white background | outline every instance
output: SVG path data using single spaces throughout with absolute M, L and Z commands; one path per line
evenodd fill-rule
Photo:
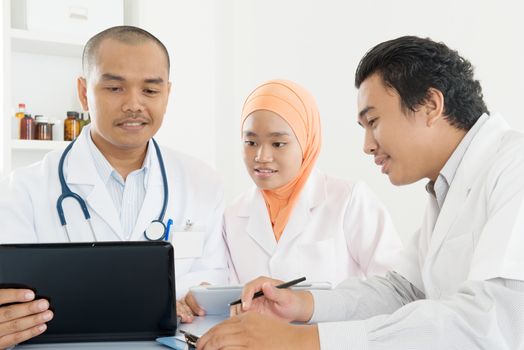
M 302 0 L 176 0 L 139 0 L 141 26 L 158 36 L 168 47 L 172 60 L 171 78 L 173 89 L 164 125 L 158 136 L 161 143 L 198 157 L 215 167 L 223 178 L 228 202 L 251 184 L 241 162 L 239 120 L 242 103 L 247 94 L 260 83 L 271 78 L 284 78 L 294 80 L 307 88 L 316 96 L 321 114 L 323 130 L 323 147 L 318 166 L 327 174 L 353 180 L 365 180 L 391 211 L 400 234 L 405 237 L 414 231 L 420 223 L 425 203 L 424 182 L 399 188 L 392 186 L 372 160 L 362 152 L 363 133 L 356 123 L 356 90 L 353 85 L 355 67 L 366 51 L 379 42 L 403 35 L 428 36 L 457 50 L 472 62 L 484 89 L 484 95 L 490 111 L 502 113 L 515 128 L 524 129 L 524 118 L 520 111 L 523 92 L 521 84 L 524 79 L 523 10 L 518 1 L 484 1 L 480 0 L 424 2 L 414 0 L 382 1 Z

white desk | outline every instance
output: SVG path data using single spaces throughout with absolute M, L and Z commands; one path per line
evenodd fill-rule
M 98 342 L 76 343 L 59 343 L 41 344 L 21 345 L 16 347 L 15 350 L 19 349 L 28 350 L 32 349 L 45 350 L 57 349 L 62 350 L 80 350 L 103 349 L 122 349 L 145 350 L 164 350 L 170 349 L 154 341 L 132 341 L 128 342 Z
M 160 344 L 155 341 L 130 341 L 128 342 L 94 342 L 72 343 L 61 343 L 35 344 L 21 345 L 16 347 L 15 350 L 50 350 L 54 349 L 61 350 L 83 350 L 106 349 L 121 349 L 144 350 L 167 350 L 169 348 Z M 205 317 L 197 317 L 193 323 L 189 324 L 180 324 L 180 329 L 183 329 L 196 335 L 201 335 L 214 325 L 225 319 L 227 316 L 209 316 Z

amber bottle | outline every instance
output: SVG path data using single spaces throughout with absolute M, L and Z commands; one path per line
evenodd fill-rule
M 67 114 L 67 119 L 65 119 L 64 124 L 64 140 L 67 141 L 72 141 L 76 139 L 79 135 L 81 130 L 81 125 L 80 121 L 78 117 L 78 113 L 73 111 L 68 111 Z
M 35 122 L 33 118 L 32 118 L 30 114 L 25 114 L 23 118 L 20 119 L 19 138 L 22 140 L 32 140 L 34 139 L 35 131 Z

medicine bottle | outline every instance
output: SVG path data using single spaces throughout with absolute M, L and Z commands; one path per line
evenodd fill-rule
M 89 112 L 85 112 L 83 113 L 84 115 L 84 126 L 87 125 L 89 125 L 91 123 L 90 114 Z M 87 114 L 87 118 L 86 116 Z
M 16 118 L 20 119 L 24 118 L 25 114 L 25 110 L 26 106 L 24 103 L 19 103 L 18 106 L 18 110 L 15 115 L 16 117 Z
M 67 119 L 65 119 L 64 124 L 64 140 L 67 141 L 72 141 L 76 139 L 79 135 L 80 134 L 81 124 L 79 119 L 78 118 L 78 112 L 71 111 L 67 111 Z
M 82 130 L 84 126 L 88 125 L 90 123 L 90 119 L 89 114 L 88 112 L 84 112 L 80 113 L 79 119 L 81 126 L 81 130 Z
M 19 138 L 22 140 L 32 140 L 34 139 L 35 129 L 35 123 L 33 119 L 30 114 L 25 114 L 23 118 L 20 119 Z
M 53 123 L 51 123 L 46 119 L 45 119 L 43 115 L 35 115 L 36 130 L 35 135 L 35 139 L 38 140 L 51 140 L 53 139 L 53 135 L 52 131 L 53 127 Z

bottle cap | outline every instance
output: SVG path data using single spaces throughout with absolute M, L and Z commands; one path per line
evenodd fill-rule
M 47 123 L 49 122 L 48 119 L 47 119 L 42 115 L 35 115 L 35 121 L 38 123 Z

